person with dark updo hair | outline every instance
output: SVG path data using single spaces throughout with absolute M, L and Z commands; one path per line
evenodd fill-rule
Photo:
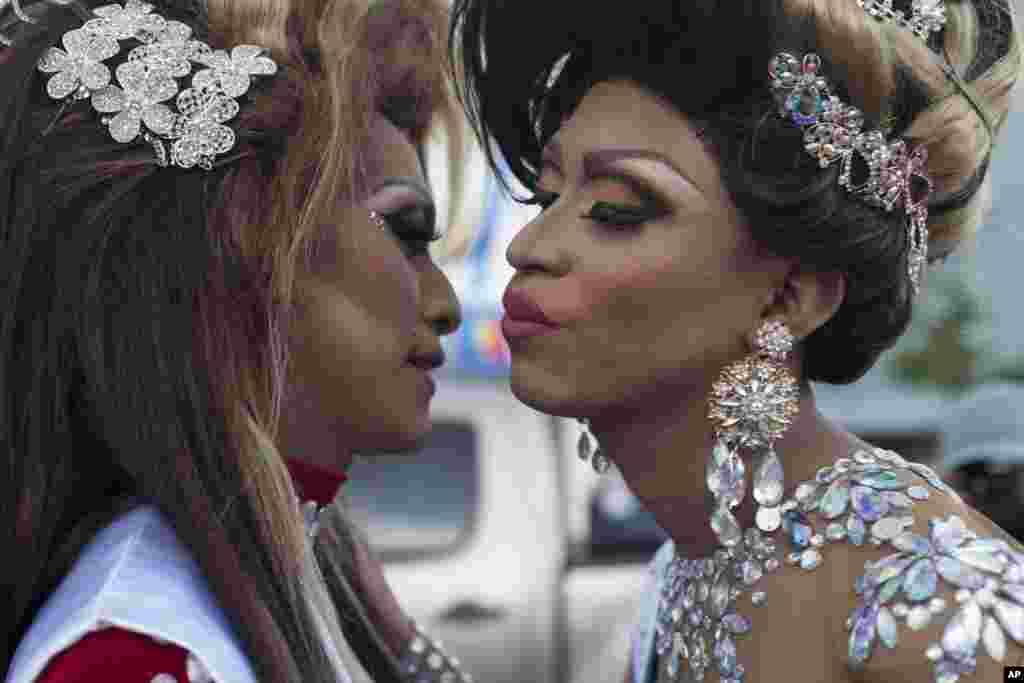
M 462 99 L 492 165 L 515 198 L 543 209 L 512 241 L 506 257 L 516 271 L 505 293 L 503 328 L 512 352 L 511 387 L 517 398 L 540 411 L 582 420 L 579 454 L 601 473 L 613 464 L 668 535 L 644 592 L 626 681 L 914 681 L 1001 680 L 1003 665 L 1024 662 L 1024 550 L 992 522 L 966 505 L 931 469 L 866 443 L 817 412 L 811 382 L 854 383 L 903 334 L 927 280 L 927 267 L 970 239 L 988 211 L 989 161 L 1022 66 L 1015 14 L 1002 0 L 643 0 L 627 3 L 455 0 L 450 49 Z

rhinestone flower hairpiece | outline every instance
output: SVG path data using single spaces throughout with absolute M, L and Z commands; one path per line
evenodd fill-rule
M 209 171 L 216 156 L 230 151 L 236 143 L 235 131 L 224 124 L 239 112 L 238 98 L 248 92 L 253 76 L 275 75 L 278 66 L 261 46 L 239 45 L 228 51 L 211 49 L 207 44 L 192 38 L 192 28 L 178 21 L 168 20 L 153 11 L 153 6 L 140 0 L 126 0 L 125 5 L 110 4 L 94 8 L 95 18 L 61 36 L 63 48 L 50 47 L 37 64 L 40 71 L 52 74 L 46 86 L 49 97 L 66 102 L 88 98 L 115 141 L 129 144 L 140 136 L 153 146 L 160 166 L 174 165 L 187 169 L 197 165 Z M 110 69 L 104 62 L 129 49 L 127 60 L 113 72 L 118 84 L 114 86 Z M 182 89 L 178 82 L 192 74 L 189 87 Z M 120 41 L 136 40 L 137 46 L 121 46 Z
M 871 16 L 879 20 L 886 20 L 894 22 L 910 30 L 923 40 L 927 41 L 931 33 L 941 30 L 946 22 L 946 9 L 944 0 L 912 0 L 909 18 L 905 12 L 893 8 L 893 0 L 858 0 L 858 4 Z
M 932 181 L 925 171 L 927 152 L 924 146 L 912 146 L 902 139 L 888 140 L 880 130 L 864 131 L 865 117 L 861 111 L 841 101 L 831 90 L 829 83 L 820 73 L 821 60 L 818 55 L 809 52 L 800 60 L 788 53 L 780 53 L 771 60 L 769 67 L 772 88 L 782 117 L 790 120 L 804 131 L 804 148 L 823 168 L 840 163 L 839 185 L 868 204 L 889 211 L 900 208 L 907 215 L 907 231 L 910 248 L 908 256 L 908 273 L 914 293 L 919 291 L 921 274 L 926 263 L 928 234 L 926 202 L 933 188 Z

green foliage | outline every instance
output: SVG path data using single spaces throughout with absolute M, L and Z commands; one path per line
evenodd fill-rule
M 975 384 L 1000 377 L 1006 379 L 1016 375 L 1018 381 L 1024 381 L 1024 362 L 1013 368 L 1002 368 L 992 352 L 988 334 L 991 317 L 985 302 L 960 273 L 934 272 L 929 275 L 928 290 L 920 303 L 906 341 L 895 352 L 889 366 L 890 376 L 897 382 L 936 389 L 945 393 L 960 394 Z

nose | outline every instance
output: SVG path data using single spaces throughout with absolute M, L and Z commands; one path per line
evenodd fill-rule
M 421 299 L 423 307 L 423 319 L 437 336 L 443 336 L 451 334 L 457 330 L 462 322 L 462 315 L 461 306 L 449 279 L 437 265 L 432 262 L 421 274 Z
M 556 276 L 564 275 L 570 268 L 570 258 L 557 230 L 557 224 L 552 222 L 553 208 L 539 215 L 519 230 L 510 243 L 506 251 L 506 260 L 516 271 L 545 273 Z

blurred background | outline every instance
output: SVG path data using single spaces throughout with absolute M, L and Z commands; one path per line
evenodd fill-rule
M 437 254 L 463 302 L 464 324 L 446 343 L 447 360 L 434 401 L 435 424 L 427 443 L 415 454 L 359 457 L 345 486 L 354 516 L 367 530 L 407 611 L 462 658 L 478 680 L 489 682 L 599 683 L 623 680 L 631 628 L 648 561 L 665 537 L 613 470 L 600 478 L 575 458 L 576 422 L 544 416 L 518 403 L 508 390 L 509 351 L 500 334 L 501 294 L 512 273 L 503 255 L 515 231 L 536 215 L 536 208 L 519 206 L 503 195 L 477 155 L 469 152 L 467 206 Z M 850 387 L 816 386 L 820 410 L 872 443 L 934 466 L 975 505 L 1010 533 L 1024 538 L 1024 318 L 1019 301 L 1024 285 L 1018 269 L 1024 257 L 1024 183 L 1016 166 L 1024 156 L 1024 95 L 1020 99 L 992 160 L 993 202 L 991 216 L 974 241 L 930 273 L 910 331 L 865 378 Z M 430 174 L 442 188 L 446 169 L 431 162 Z M 447 210 L 448 198 L 440 196 L 439 217 Z

